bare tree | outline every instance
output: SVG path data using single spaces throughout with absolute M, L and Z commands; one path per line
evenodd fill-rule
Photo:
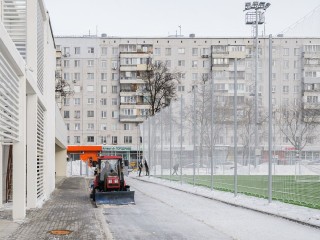
M 298 152 L 300 158 L 302 149 L 308 144 L 312 143 L 318 136 L 317 128 L 319 124 L 318 120 L 319 116 L 319 109 L 315 108 L 304 108 L 303 104 L 292 104 L 288 106 L 284 106 L 277 111 L 277 116 L 276 120 L 279 128 L 281 132 Z
M 56 101 L 60 103 L 64 100 L 63 99 L 74 94 L 74 92 L 71 88 L 68 82 L 62 79 L 61 73 L 60 71 L 56 71 L 55 85 L 55 89 Z
M 170 72 L 166 65 L 162 62 L 158 62 L 154 64 L 150 62 L 147 65 L 147 69 L 141 73 L 143 82 L 144 81 L 145 85 L 142 91 L 150 107 L 149 115 L 152 116 L 163 108 L 169 105 L 171 100 L 176 97 L 177 84 L 179 83 L 179 72 Z

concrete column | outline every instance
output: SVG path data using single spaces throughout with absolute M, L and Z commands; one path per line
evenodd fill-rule
M 12 211 L 13 220 L 23 220 L 26 215 L 26 154 L 26 81 L 25 77 L 20 78 L 19 97 L 19 142 L 13 143 L 13 213 Z
M 56 146 L 55 162 L 56 164 L 56 177 L 64 177 L 66 176 L 67 168 L 67 164 L 66 159 L 67 151 L 66 149 L 62 149 Z
M 33 94 L 27 96 L 27 135 L 27 173 L 27 208 L 35 208 L 37 203 L 37 95 Z

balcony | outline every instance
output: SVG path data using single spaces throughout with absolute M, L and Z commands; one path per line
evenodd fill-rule
M 305 77 L 304 79 L 304 83 L 309 84 L 319 84 L 320 82 L 320 77 L 310 78 L 312 77 Z

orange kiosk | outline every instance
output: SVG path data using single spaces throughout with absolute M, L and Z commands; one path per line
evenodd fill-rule
M 68 146 L 67 149 L 67 153 L 70 154 L 80 154 L 80 159 L 83 161 L 98 161 L 98 157 L 100 153 L 102 150 L 102 146 Z M 91 162 L 88 163 L 91 165 Z

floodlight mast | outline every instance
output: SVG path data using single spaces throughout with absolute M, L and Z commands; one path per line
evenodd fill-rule
M 266 10 L 271 4 L 267 2 L 261 2 L 256 1 L 252 2 L 246 2 L 245 4 L 245 8 L 243 11 L 255 10 L 255 12 L 251 11 L 246 13 L 246 24 L 251 24 L 251 25 L 255 24 L 255 84 L 254 99 L 255 105 L 254 103 L 255 121 L 254 127 L 255 133 L 255 145 L 254 149 L 255 163 L 255 167 L 257 166 L 258 162 L 258 158 L 261 154 L 260 150 L 258 148 L 259 144 L 258 129 L 258 78 L 258 24 L 262 24 L 264 23 L 264 19 L 263 15 L 260 11 L 266 11 Z

